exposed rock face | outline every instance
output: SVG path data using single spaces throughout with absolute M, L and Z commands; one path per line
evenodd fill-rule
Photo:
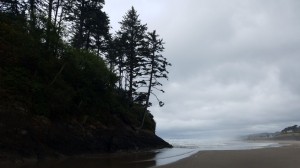
M 17 128 L 14 132 L 7 132 L 5 138 L 0 139 L 0 151 L 5 153 L 13 156 L 24 157 L 36 157 L 39 159 L 46 157 L 55 157 L 61 155 L 74 155 L 81 154 L 104 153 L 108 153 L 122 151 L 134 151 L 152 149 L 164 148 L 172 146 L 151 132 L 144 130 L 139 131 L 138 133 L 127 127 L 121 128 L 103 128 L 95 126 L 86 126 L 47 122 L 43 120 L 43 124 L 35 125 L 34 123 L 24 129 Z M 0 160 L 2 158 L 5 156 L 0 156 Z
M 42 116 L 32 116 L 25 112 L 18 110 L 7 112 L 0 106 L 0 128 L 0 161 L 9 159 L 9 157 L 15 158 L 32 157 L 40 159 L 47 157 L 56 157 L 60 155 L 73 155 L 99 153 L 109 153 L 121 151 L 135 151 L 151 149 L 166 148 L 172 147 L 172 146 L 154 134 L 153 130 L 144 130 L 136 131 L 133 126 L 119 119 L 116 119 L 114 124 L 109 126 L 103 124 L 97 121 L 81 122 L 73 119 L 68 121 L 54 121 Z
M 68 155 L 84 153 L 97 153 L 101 152 L 105 153 L 109 152 L 126 151 L 136 150 L 155 149 L 159 148 L 172 147 L 169 144 L 157 136 L 153 133 L 143 130 L 138 133 L 133 131 L 129 129 L 100 129 L 90 130 L 82 132 L 78 132 L 77 130 L 73 130 L 68 128 L 62 131 L 63 128 L 59 128 L 60 130 L 59 132 L 55 131 L 52 132 L 52 135 L 43 142 L 45 144 L 56 151 L 58 151 L 63 154 L 68 154 Z

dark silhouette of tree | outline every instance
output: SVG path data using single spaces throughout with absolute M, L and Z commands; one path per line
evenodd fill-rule
M 22 14 L 25 15 L 25 6 L 24 6 L 25 4 L 20 2 L 19 0 L 3 0 L 1 1 L 0 2 L 0 11 L 3 12 L 9 13 L 15 16 Z
M 0 5 L 0 75 L 0 107 L 12 101 L 11 106 L 22 104 L 22 108 L 31 115 L 44 116 L 50 119 L 55 119 L 66 121 L 66 117 L 71 120 L 87 115 L 105 125 L 109 125 L 111 121 L 123 121 L 135 129 L 142 123 L 143 129 L 154 131 L 155 123 L 151 115 L 146 116 L 147 109 L 151 104 L 149 95 L 155 95 L 155 90 L 163 91 L 161 87 L 160 79 L 167 78 L 168 72 L 165 68 L 170 65 L 161 54 L 164 49 L 162 40 L 158 36 L 155 31 L 147 34 L 147 24 L 142 24 L 136 10 L 132 7 L 125 15 L 120 23 L 122 28 L 113 37 L 109 32 L 109 18 L 103 10 L 104 0 L 1 0 Z M 119 116 L 121 120 L 115 120 L 114 116 Z M 159 100 L 160 105 L 164 104 Z
M 100 53 L 101 50 L 107 46 L 107 42 L 106 42 L 109 37 L 109 20 L 107 14 L 104 12 L 102 10 L 104 4 L 104 0 L 73 0 L 70 4 L 67 17 L 70 22 L 72 22 L 72 32 L 73 30 L 72 44 L 75 48 L 79 49 L 83 49 L 87 50 L 92 49 Z
M 294 126 L 287 127 L 280 132 L 284 133 L 288 133 L 289 131 L 293 132 L 297 132 L 299 128 L 298 125 L 294 125 Z
M 48 0 L 48 9 L 47 18 L 46 33 L 46 46 L 47 50 L 49 48 L 49 44 L 50 42 L 49 43 L 50 36 L 51 26 L 52 28 L 51 24 L 52 26 L 52 18 L 53 4 L 54 0 Z
M 146 24 L 142 24 L 136 11 L 133 6 L 125 15 L 120 23 L 122 28 L 117 32 L 117 37 L 120 44 L 120 50 L 121 52 L 119 56 L 121 56 L 119 60 L 119 64 L 123 64 L 125 68 L 126 75 L 124 78 L 125 87 L 125 89 L 128 81 L 128 96 L 133 103 L 133 95 L 135 94 L 139 84 L 139 79 L 137 78 L 141 76 L 141 68 L 143 65 L 142 60 L 144 56 L 145 44 L 145 36 L 147 29 Z
M 123 89 L 123 82 L 125 67 L 125 60 L 124 62 L 125 56 L 124 51 L 122 48 L 121 39 L 117 38 L 119 37 L 115 37 L 110 40 L 109 41 L 108 49 L 108 53 L 106 57 L 107 61 L 109 64 L 109 65 L 111 72 L 115 72 L 118 76 L 119 80 L 118 81 L 118 87 L 120 90 L 122 89 L 126 90 L 125 86 Z
M 155 93 L 154 94 L 153 89 L 164 93 L 164 90 L 160 89 L 162 85 L 159 80 L 162 78 L 167 79 L 168 79 L 168 75 L 167 66 L 171 66 L 171 65 L 167 60 L 166 58 L 161 55 L 161 51 L 162 53 L 164 49 L 163 43 L 164 44 L 163 40 L 159 39 L 159 35 L 156 34 L 156 30 L 152 32 L 148 33 L 147 37 L 146 37 L 148 53 L 147 54 L 146 63 L 143 69 L 144 76 L 148 77 L 148 79 L 143 81 L 144 84 L 148 84 L 148 89 L 145 96 L 144 95 L 145 101 L 145 110 L 142 121 L 141 128 L 143 127 L 145 118 L 148 111 L 148 107 L 149 107 L 151 103 L 149 102 L 150 96 L 151 94 L 155 96 L 155 97 L 158 101 L 160 106 L 163 106 L 164 104 L 163 102 L 159 100 Z

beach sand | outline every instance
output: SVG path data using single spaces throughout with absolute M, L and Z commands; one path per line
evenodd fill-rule
M 167 165 L 155 167 L 158 168 L 300 168 L 300 141 L 295 141 L 293 142 L 283 142 L 285 146 L 280 147 L 276 148 L 268 148 L 248 150 L 243 150 L 221 151 L 201 151 L 191 156 L 173 163 Z

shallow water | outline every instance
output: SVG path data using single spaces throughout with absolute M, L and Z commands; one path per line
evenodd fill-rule
M 281 146 L 278 143 L 274 142 L 251 141 L 247 141 L 234 139 L 201 139 L 203 140 L 197 139 L 167 139 L 167 141 L 177 148 L 184 148 L 197 149 L 201 151 L 206 150 L 237 150 L 256 149 L 270 147 L 277 147 Z

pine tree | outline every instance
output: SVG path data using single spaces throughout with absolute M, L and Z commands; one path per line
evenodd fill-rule
M 133 95 L 135 94 L 138 87 L 139 81 L 138 77 L 141 76 L 141 70 L 142 62 L 144 54 L 145 46 L 145 36 L 147 29 L 147 24 L 142 24 L 140 20 L 136 10 L 132 7 L 125 15 L 120 23 L 121 25 L 121 30 L 117 32 L 117 36 L 121 44 L 121 48 L 122 54 L 126 57 L 121 61 L 124 61 L 125 71 L 127 75 L 124 80 L 125 86 L 126 89 L 126 84 L 128 81 L 128 96 L 132 103 L 133 101 Z
M 8 13 L 13 15 L 16 16 L 22 14 L 26 13 L 25 12 L 24 5 L 24 3 L 22 3 L 18 0 L 3 0 L 1 1 L 0 2 L 0 12 Z
M 106 55 L 106 59 L 109 65 L 111 72 L 113 72 L 117 74 L 119 79 L 118 83 L 118 87 L 121 91 L 122 88 L 123 90 L 124 67 L 125 69 L 124 62 L 124 53 L 123 51 L 121 42 L 119 38 L 115 37 L 114 37 L 110 40 L 109 41 L 108 50 L 108 54 Z
M 107 41 L 109 38 L 109 19 L 106 13 L 102 11 L 103 6 L 104 4 L 104 0 L 72 0 L 73 3 L 70 3 L 69 12 L 67 17 L 72 23 L 72 32 L 73 30 L 72 44 L 75 48 L 80 49 L 90 50 L 94 50 L 99 53 L 104 48 L 107 46 Z
M 159 39 L 159 37 L 156 33 L 156 31 L 155 31 L 148 33 L 148 34 L 146 38 L 147 40 L 147 60 L 145 65 L 143 68 L 143 75 L 147 77 L 148 79 L 143 81 L 143 83 L 147 83 L 148 84 L 148 88 L 146 93 L 144 97 L 145 99 L 145 107 L 144 114 L 141 126 L 139 127 L 141 128 L 143 127 L 145 118 L 148 111 L 149 110 L 147 110 L 151 103 L 149 102 L 150 96 L 151 94 L 155 96 L 158 101 L 160 106 L 163 106 L 164 104 L 163 102 L 159 100 L 155 93 L 154 94 L 153 89 L 157 90 L 164 93 L 164 90 L 160 89 L 161 85 L 163 84 L 159 82 L 159 79 L 163 78 L 168 79 L 168 75 L 167 66 L 171 66 L 171 65 L 167 60 L 166 58 L 161 55 L 162 54 L 160 53 L 164 51 L 164 47 L 163 45 L 164 43 L 162 39 Z

